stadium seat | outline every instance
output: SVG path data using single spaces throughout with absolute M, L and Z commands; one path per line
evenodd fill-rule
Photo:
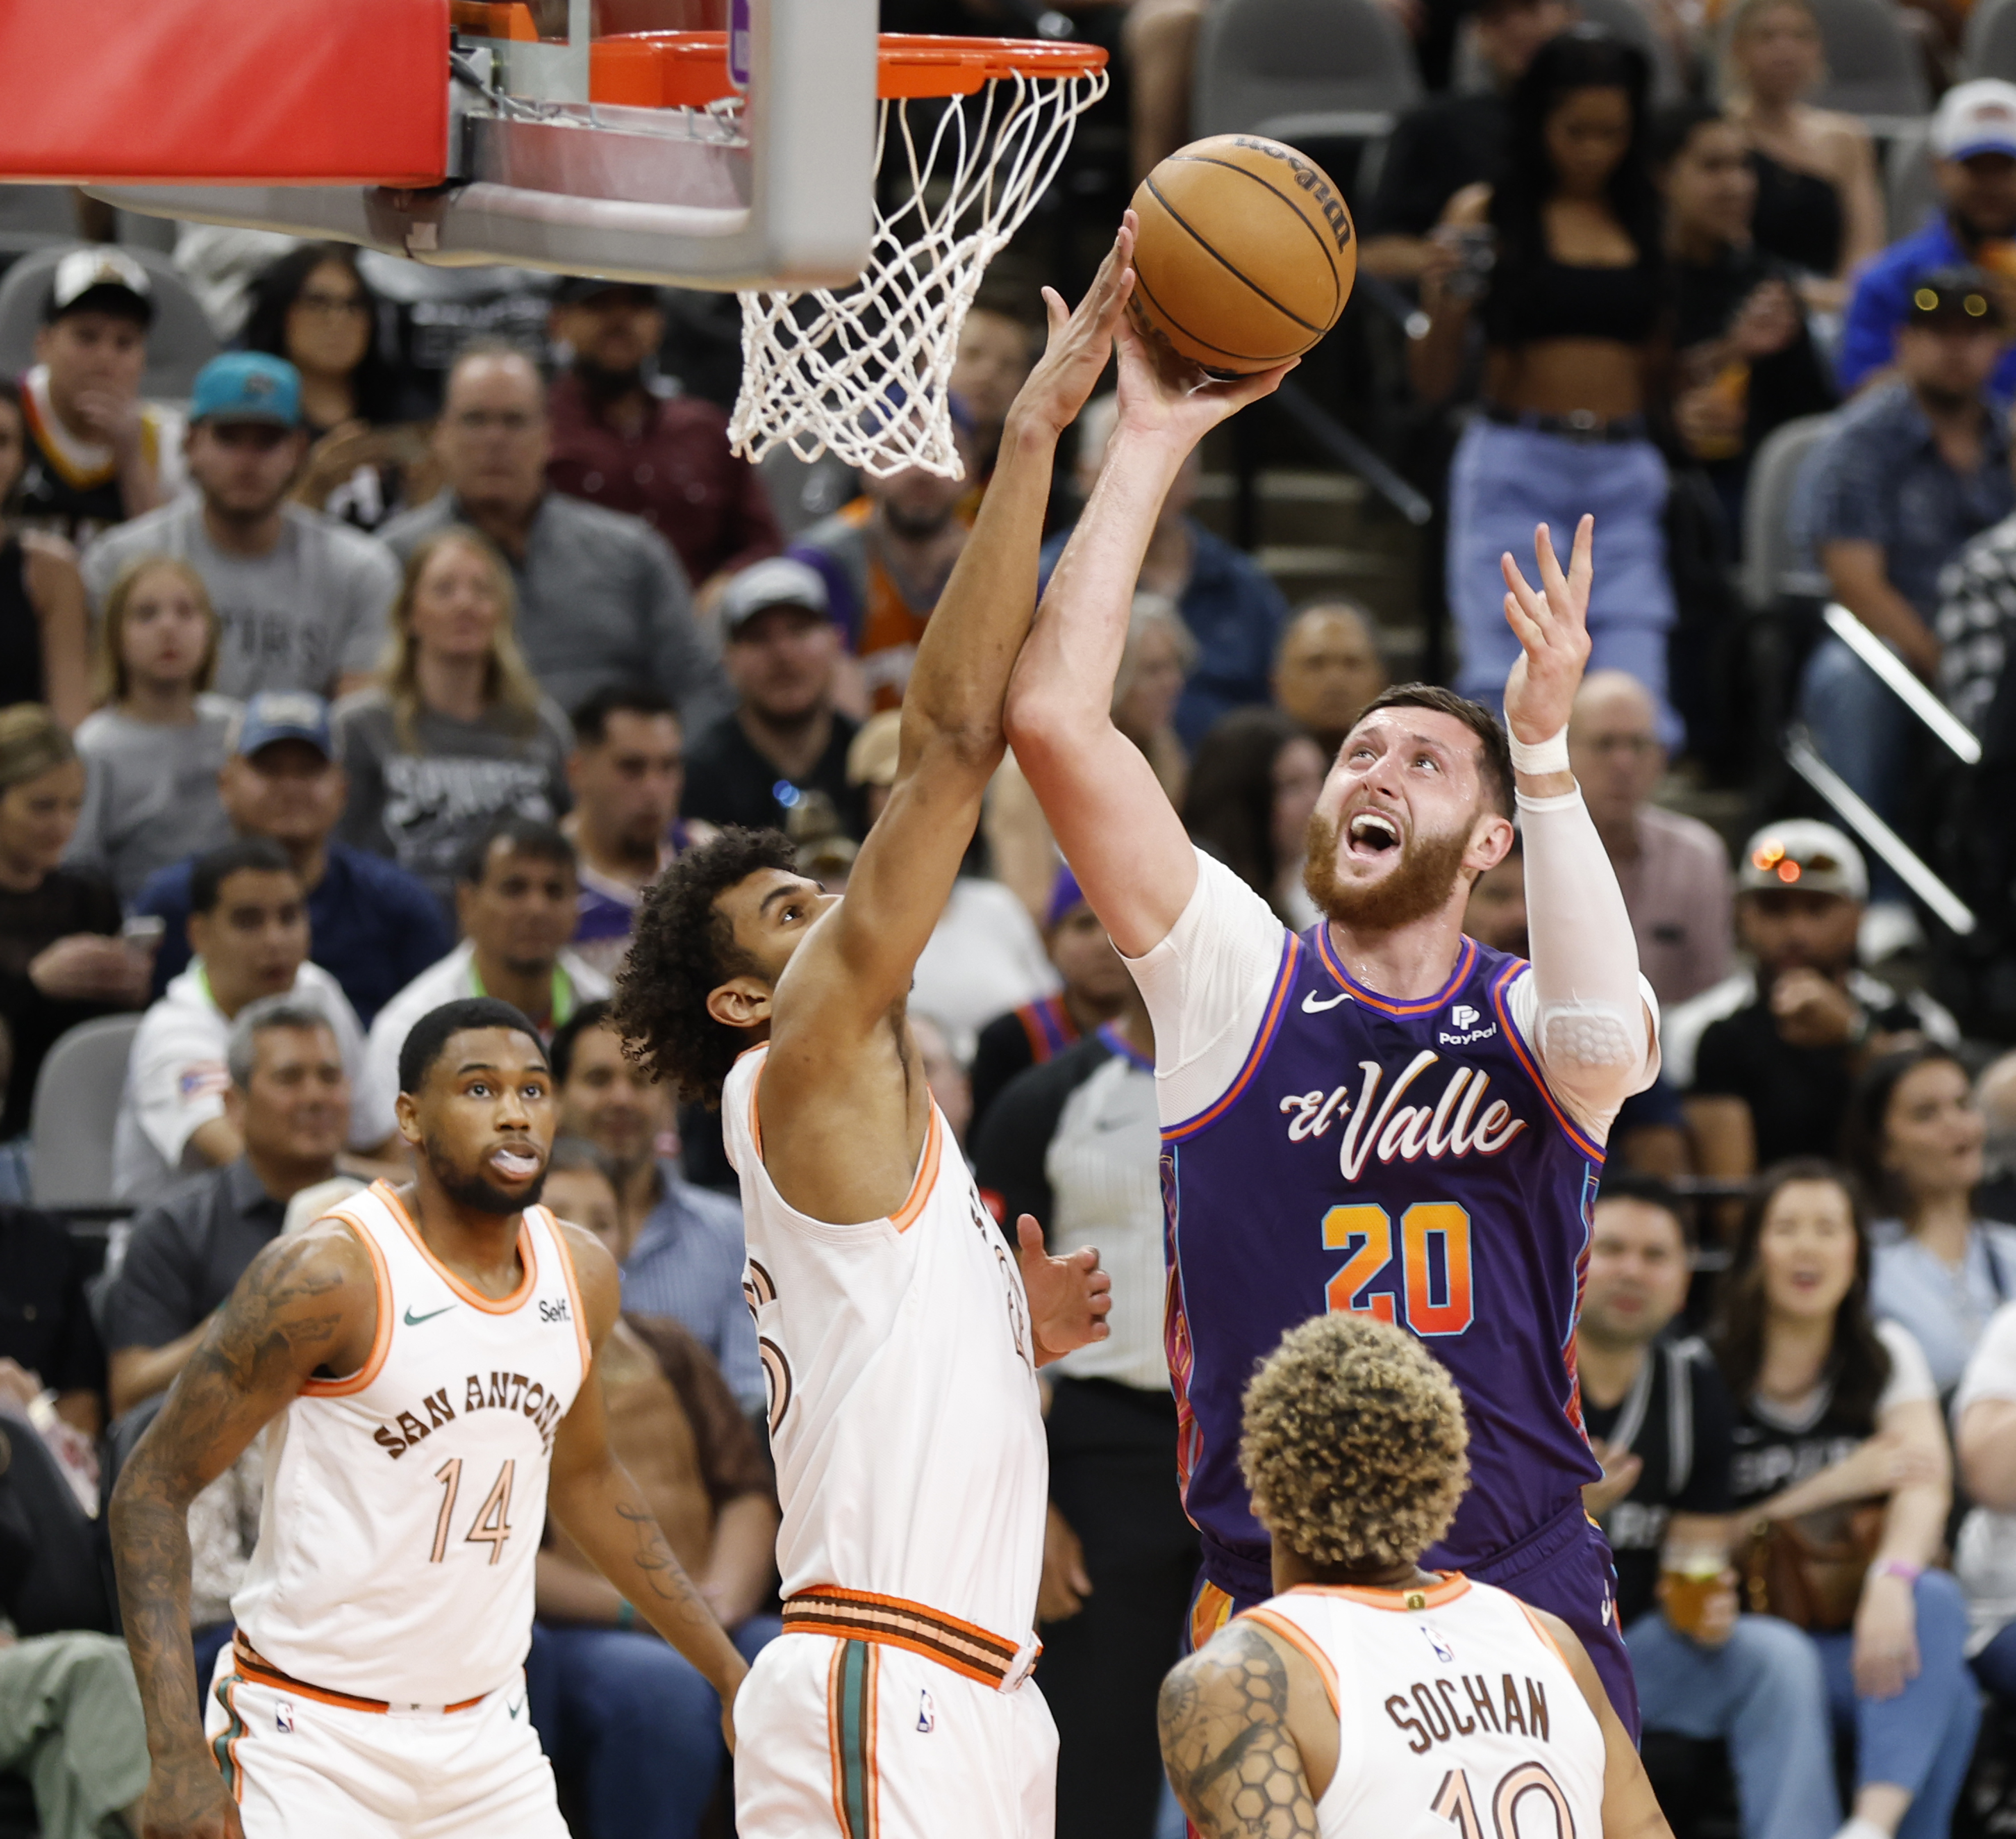
M 1910 236 L 1923 227 L 1941 206 L 1929 149 L 1928 128 L 1921 124 L 1900 134 L 1888 146 L 1884 159 L 1885 200 L 1890 236 L 1895 239 Z M 2016 13 L 2011 13 L 2011 27 L 2016 27 Z
M 1878 135 L 1892 135 L 1928 113 L 1932 101 L 1918 42 L 1901 22 L 1892 0 L 1809 0 L 1820 28 L 1827 76 L 1823 89 L 1811 99 L 1815 106 L 1864 117 Z M 1727 45 L 1735 9 L 1731 9 L 1716 36 L 1715 74 Z
M 1580 0 L 1579 9 L 1586 23 L 1601 28 L 1643 52 L 1652 66 L 1651 97 L 1654 104 L 1665 105 L 1682 100 L 1687 89 L 1669 43 L 1654 28 L 1645 9 L 1635 0 Z M 1467 25 L 1460 31 L 1453 68 L 1452 87 L 1467 93 L 1481 93 L 1492 86 L 1490 74 L 1475 46 L 1473 32 Z
M 1825 596 L 1825 581 L 1804 567 L 1789 530 L 1789 514 L 1799 472 L 1812 448 L 1827 430 L 1831 417 L 1815 415 L 1787 422 L 1773 431 L 1760 446 L 1751 466 L 1744 506 L 1744 556 L 1738 582 L 1744 600 L 1754 613 L 1765 614 L 1787 598 L 1813 598 Z
M 1961 73 L 1964 78 L 1998 77 L 2006 80 L 2016 79 L 2016 5 L 2009 0 L 1980 0 L 1967 16 L 1961 49 Z
M 1235 131 L 1255 132 L 1296 143 L 1323 139 L 1363 140 L 1388 131 L 1396 116 L 1420 99 L 1421 87 L 1412 48 L 1392 15 L 1373 0 L 1222 0 L 1204 14 L 1197 47 L 1192 116 L 1194 132 L 1200 137 Z
M 124 1087 L 128 1056 L 142 1017 L 137 1013 L 100 1017 L 77 1025 L 61 1036 L 45 1060 L 36 1081 L 31 1117 L 32 1200 L 36 1205 L 49 1207 L 106 1207 L 113 1205 L 112 1151 L 114 1123 Z
M 155 318 L 149 336 L 148 366 L 140 384 L 143 396 L 177 402 L 189 397 L 196 372 L 218 351 L 218 340 L 195 297 L 166 254 L 148 247 L 122 243 L 121 249 L 146 268 L 154 289 Z M 39 248 L 12 265 L 0 283 L 0 374 L 16 375 L 34 363 L 34 344 L 56 264 L 67 247 L 76 246 L 74 234 L 67 243 Z

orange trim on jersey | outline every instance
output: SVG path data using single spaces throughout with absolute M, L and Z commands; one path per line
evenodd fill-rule
M 1451 1000 L 1474 968 L 1478 948 L 1474 941 L 1465 936 L 1456 966 L 1446 984 L 1431 997 L 1402 1001 L 1383 996 L 1353 979 L 1336 957 L 1330 942 L 1327 922 L 1317 928 L 1316 940 L 1320 959 L 1339 984 L 1359 1002 L 1393 1017 L 1405 1017 L 1428 1014 Z
M 1003 1685 L 1021 1650 L 1017 1643 L 988 1630 L 907 1600 L 833 1585 L 817 1585 L 794 1593 L 783 1602 L 782 1618 L 786 1632 L 822 1635 L 841 1641 L 861 1641 L 904 1648 L 992 1688 Z
M 571 1305 L 581 1362 L 582 1382 L 585 1384 L 593 1357 L 592 1344 L 587 1330 L 586 1315 L 571 1251 L 560 1221 L 549 1207 L 542 1207 L 534 1209 L 544 1215 L 545 1222 L 554 1240 Z
M 518 1234 L 518 1251 L 523 1268 L 521 1279 L 516 1290 L 504 1299 L 492 1298 L 476 1290 L 449 1269 L 431 1250 L 388 1182 L 382 1179 L 373 1183 L 371 1191 L 387 1206 L 423 1258 L 461 1300 L 485 1313 L 499 1316 L 512 1313 L 522 1307 L 532 1294 L 537 1282 L 537 1253 L 528 1234 Z
M 1202 1584 L 1191 1610 L 1190 1632 L 1191 1651 L 1201 1650 L 1231 1619 L 1233 1602 L 1228 1592 L 1208 1580 Z
M 1557 1640 L 1528 1605 L 1516 1597 L 1512 1599 L 1535 1633 L 1546 1646 L 1571 1674 L 1573 1670 Z
M 1606 1161 L 1607 1149 L 1595 1143 L 1572 1120 L 1557 1099 L 1535 1058 L 1513 1019 L 1509 997 L 1509 984 L 1526 966 L 1524 961 L 1516 961 L 1507 966 L 1494 982 L 1490 992 L 1490 1000 L 1505 1029 L 1506 1038 L 1556 1121 L 1575 1147 L 1600 1167 Z
M 1440 1607 L 1467 1593 L 1472 1586 L 1461 1572 L 1441 1573 L 1441 1582 L 1425 1589 L 1402 1585 L 1382 1588 L 1309 1583 L 1291 1585 L 1290 1593 L 1303 1593 L 1338 1597 L 1384 1611 L 1403 1613 Z
M 1338 1685 L 1334 1664 L 1309 1633 L 1293 1621 L 1262 1605 L 1244 1612 L 1241 1618 L 1255 1621 L 1289 1642 L 1316 1666 L 1334 1715 L 1341 1715 Z
M 751 1083 L 749 1104 L 749 1128 L 759 1161 L 762 1160 L 762 1139 L 758 1100 L 761 1072 L 760 1066 Z M 744 1050 L 737 1060 L 751 1053 L 764 1053 L 767 1048 L 767 1042 Z
M 233 1667 L 238 1675 L 252 1682 L 308 1698 L 340 1708 L 377 1715 L 389 1714 L 391 1703 L 313 1686 L 288 1675 L 260 1657 L 241 1634 L 233 1636 Z M 487 1693 L 441 1707 L 444 1714 L 459 1713 L 481 1704 Z
M 941 1133 L 940 1114 L 934 1102 L 931 1103 L 927 1139 L 910 1191 L 902 1207 L 890 1216 L 890 1222 L 899 1234 L 907 1230 L 920 1215 L 934 1186 L 941 1160 Z
M 347 1396 L 364 1389 L 377 1377 L 390 1351 L 395 1315 L 392 1286 L 384 1254 L 362 1220 L 340 1207 L 323 1217 L 340 1220 L 361 1243 L 373 1263 L 377 1315 L 373 1343 L 364 1366 L 348 1377 L 326 1380 L 309 1380 L 301 1385 L 301 1395 L 324 1398 Z
M 1215 1122 L 1240 1098 L 1263 1063 L 1278 1031 L 1299 965 L 1301 944 L 1298 936 L 1288 933 L 1269 1006 L 1244 1062 L 1229 1089 L 1206 1110 L 1185 1121 L 1165 1127 L 1161 1133 L 1165 1143 L 1183 1141 Z
M 837 1640 L 829 1664 L 826 1704 L 829 1749 L 833 1788 L 833 1801 L 837 1831 L 844 1836 L 850 1829 L 845 1805 L 844 1764 L 841 1747 L 841 1702 L 842 1690 L 841 1672 L 845 1654 L 845 1640 Z

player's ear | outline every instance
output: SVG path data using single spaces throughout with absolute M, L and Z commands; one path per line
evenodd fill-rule
M 769 1021 L 773 991 L 771 984 L 754 976 L 740 973 L 710 991 L 706 1004 L 709 1016 L 719 1023 L 735 1029 L 754 1029 Z
M 1481 813 L 1473 826 L 1469 844 L 1463 858 L 1463 865 L 1478 873 L 1485 873 L 1503 860 L 1512 846 L 1515 833 L 1512 821 L 1501 813 L 1487 809 Z
M 414 1095 L 401 1091 L 395 1099 L 395 1120 L 400 1135 L 406 1144 L 417 1148 L 422 1141 L 422 1132 L 418 1117 L 417 1099 Z

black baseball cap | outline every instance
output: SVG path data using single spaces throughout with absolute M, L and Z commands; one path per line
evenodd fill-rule
M 1917 278 L 1907 301 L 1905 324 L 1924 325 L 1942 322 L 1971 323 L 2007 330 L 2007 326 L 1999 284 L 1984 269 L 1971 265 L 1951 265 L 1929 271 Z

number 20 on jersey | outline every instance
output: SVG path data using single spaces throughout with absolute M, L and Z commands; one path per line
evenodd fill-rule
M 1347 1252 L 1347 1260 L 1326 1286 L 1330 1312 L 1368 1312 L 1383 1321 L 1398 1323 L 1423 1338 L 1461 1335 L 1474 1321 L 1470 1219 L 1466 1210 L 1453 1202 L 1413 1203 L 1400 1216 L 1397 1241 L 1392 1219 L 1384 1207 L 1367 1203 L 1335 1206 L 1326 1212 L 1321 1225 L 1324 1247 Z M 1391 1272 L 1398 1280 L 1398 1287 L 1371 1288 Z

